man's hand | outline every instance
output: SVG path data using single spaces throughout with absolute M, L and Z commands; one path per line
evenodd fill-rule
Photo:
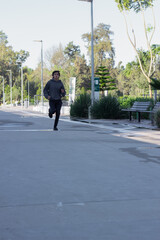
M 48 100 L 50 100 L 50 96 L 48 96 Z
M 61 93 L 64 93 L 64 89 L 61 89 Z

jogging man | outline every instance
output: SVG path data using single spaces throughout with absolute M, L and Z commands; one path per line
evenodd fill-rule
M 66 92 L 64 86 L 62 82 L 59 78 L 60 78 L 60 73 L 57 69 L 56 71 L 53 71 L 52 76 L 53 78 L 47 82 L 47 83 L 44 89 L 44 94 L 45 98 L 49 100 L 49 106 L 50 106 L 49 110 L 49 114 L 48 114 L 50 118 L 52 118 L 54 113 L 56 113 L 56 115 L 53 130 L 57 131 L 58 129 L 57 127 L 60 115 L 60 112 L 62 104 L 61 98 L 65 96 L 66 94 Z

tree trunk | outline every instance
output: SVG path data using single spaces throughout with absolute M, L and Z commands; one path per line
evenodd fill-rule
M 148 76 L 147 78 L 149 85 L 149 95 L 151 99 L 152 97 L 152 88 L 150 84 L 151 82 L 151 80 Z

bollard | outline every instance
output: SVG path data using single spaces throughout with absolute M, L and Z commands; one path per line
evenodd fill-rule
M 90 122 L 91 120 L 91 106 L 89 106 L 88 109 L 88 115 L 89 123 L 92 123 Z

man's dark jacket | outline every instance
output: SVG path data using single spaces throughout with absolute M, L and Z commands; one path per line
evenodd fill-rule
M 57 80 L 52 79 L 48 81 L 44 89 L 44 95 L 47 100 L 49 95 L 50 96 L 50 100 L 59 100 L 66 95 L 66 92 L 63 84 L 61 80 L 55 81 Z M 64 93 L 61 92 L 61 89 L 65 90 L 64 91 Z

